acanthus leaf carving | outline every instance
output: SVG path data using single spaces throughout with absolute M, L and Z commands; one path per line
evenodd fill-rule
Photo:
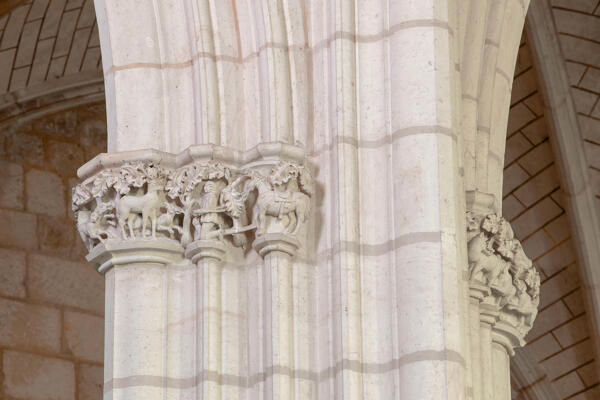
M 522 339 L 531 328 L 536 316 L 539 303 L 540 283 L 540 277 L 531 260 L 527 257 L 519 240 L 514 237 L 514 233 L 508 221 L 496 214 L 483 215 L 467 212 L 469 275 L 470 285 L 487 288 L 487 294 L 481 302 L 499 311 L 498 318 L 512 326 Z

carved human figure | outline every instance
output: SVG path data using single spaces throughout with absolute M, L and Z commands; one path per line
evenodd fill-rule
M 222 179 L 215 180 L 207 180 L 203 185 L 203 193 L 200 200 L 200 208 L 194 211 L 194 215 L 199 217 L 200 227 L 200 233 L 196 236 L 202 239 L 207 239 L 211 237 L 211 233 L 222 231 L 225 227 L 225 220 L 223 216 L 224 208 L 220 206 L 219 202 L 221 196 L 221 192 L 226 185 L 226 182 Z

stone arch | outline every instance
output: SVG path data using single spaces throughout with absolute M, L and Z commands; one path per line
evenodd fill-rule
M 462 41 L 458 47 L 460 54 L 461 103 L 461 130 L 464 146 L 464 165 L 465 187 L 468 193 L 486 193 L 493 196 L 493 208 L 501 211 L 502 174 L 505 146 L 505 135 L 508 117 L 514 68 L 523 26 L 529 2 L 525 0 L 505 0 L 492 2 L 469 1 L 468 11 L 461 13 L 460 20 L 461 33 L 460 37 Z

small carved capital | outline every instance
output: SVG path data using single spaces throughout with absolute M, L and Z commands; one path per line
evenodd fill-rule
M 199 240 L 193 242 L 186 247 L 185 256 L 195 264 L 202 259 L 209 258 L 220 262 L 224 260 L 227 251 L 227 247 L 220 241 L 212 240 Z
M 255 249 L 263 258 L 271 252 L 276 251 L 288 254 L 291 258 L 295 257 L 300 246 L 300 243 L 292 236 L 282 233 L 268 233 L 261 236 L 254 241 L 253 245 Z
M 539 274 L 530 260 L 525 254 L 520 241 L 515 238 L 513 231 L 508 221 L 496 214 L 476 214 L 472 212 L 467 212 L 467 228 L 469 275 L 470 288 L 472 297 L 480 299 L 482 318 L 487 322 L 498 327 L 498 331 L 508 335 L 510 331 L 515 338 L 512 342 L 521 343 L 523 338 L 531 328 L 536 316 L 539 303 L 540 281 Z

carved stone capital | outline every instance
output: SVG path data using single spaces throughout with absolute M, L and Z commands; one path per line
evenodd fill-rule
M 82 167 L 79 172 L 83 182 L 74 187 L 72 202 L 79 232 L 90 252 L 107 242 L 148 240 L 152 241 L 171 240 L 186 249 L 186 256 L 193 259 L 206 256 L 222 260 L 230 247 L 246 248 L 254 241 L 253 247 L 261 253 L 274 234 L 286 237 L 282 241 L 290 253 L 293 246 L 300 247 L 304 236 L 302 229 L 309 216 L 313 182 L 310 172 L 304 164 L 302 148 L 278 143 L 262 144 L 245 153 L 212 145 L 194 146 L 178 155 L 149 151 L 132 152 L 100 155 Z
M 482 322 L 489 323 L 499 336 L 498 341 L 513 346 L 524 344 L 523 339 L 530 330 L 536 317 L 539 303 L 540 281 L 539 274 L 528 257 L 526 256 L 519 240 L 514 237 L 513 231 L 508 221 L 496 214 L 480 214 L 467 212 L 467 233 L 470 293 L 472 297 L 480 300 L 480 315 Z

